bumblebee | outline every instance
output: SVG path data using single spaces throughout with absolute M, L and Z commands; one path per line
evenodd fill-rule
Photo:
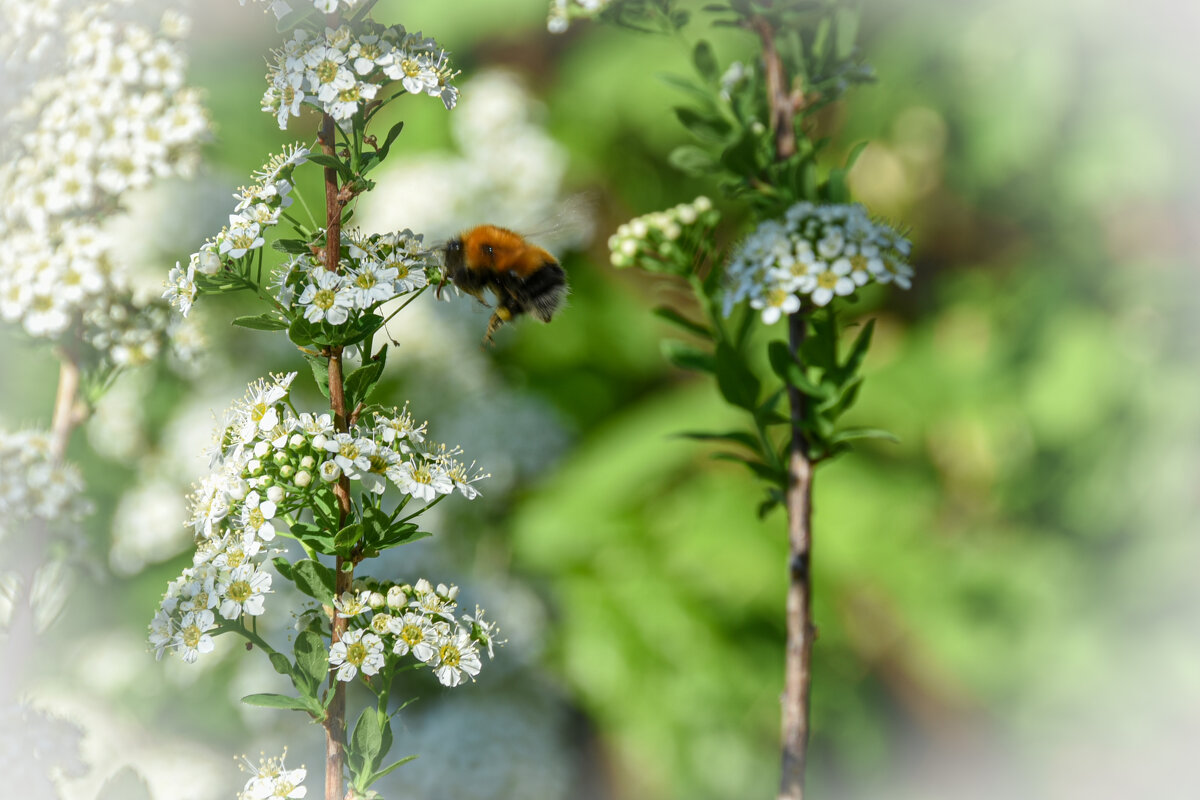
M 485 344 L 493 343 L 493 334 L 503 324 L 526 312 L 547 323 L 562 305 L 568 290 L 565 273 L 555 258 L 546 250 L 527 241 L 523 236 L 510 230 L 491 225 L 479 225 L 446 242 L 444 249 L 446 271 L 437 292 L 448 282 L 487 305 L 482 293 L 488 288 L 495 295 L 496 303 L 483 340 Z

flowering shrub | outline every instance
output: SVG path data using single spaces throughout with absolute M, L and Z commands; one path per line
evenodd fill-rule
M 345 21 L 337 15 L 360 4 L 321 1 L 296 9 L 278 1 L 270 7 L 293 31 L 270 65 L 262 108 L 285 128 L 304 104 L 322 112 L 316 149 L 296 143 L 270 159 L 239 192 L 227 224 L 167 276 L 163 296 L 183 316 L 205 295 L 250 292 L 266 307 L 262 313 L 233 319 L 234 324 L 257 331 L 283 332 L 308 363 L 316 386 L 329 401 L 328 410 L 299 410 L 291 398 L 296 371 L 257 380 L 221 419 L 210 449 L 210 471 L 193 494 L 188 521 L 197 543 L 191 566 L 168 585 L 148 636 L 159 657 L 169 652 L 191 663 L 215 649 L 215 637 L 231 632 L 266 654 L 275 670 L 291 679 L 295 694 L 249 694 L 247 704 L 303 711 L 326 729 L 326 797 L 342 798 L 346 778 L 356 796 L 408 759 L 382 764 L 392 744 L 390 694 L 396 676 L 413 667 L 429 669 L 448 688 L 473 680 L 497 645 L 495 625 L 480 611 L 458 613 L 458 587 L 421 579 L 409 583 L 354 574 L 384 551 L 428 537 L 418 518 L 452 494 L 474 500 L 484 474 L 462 460 L 460 449 L 435 442 L 407 409 L 374 402 L 373 395 L 387 362 L 388 344 L 377 339 L 385 323 L 444 277 L 440 260 L 411 229 L 372 234 L 343 227 L 351 200 L 375 187 L 367 176 L 387 158 L 403 127 L 400 122 L 379 138 L 367 131 L 378 111 L 407 93 L 437 96 L 450 111 L 457 98 L 449 55 L 431 39 L 370 20 L 368 2 Z M 305 770 L 286 770 L 282 758 L 264 761 L 245 786 L 243 797 L 302 797 Z M 294 637 L 289 651 L 277 648 L 264 622 L 275 615 L 270 598 L 282 579 L 310 600 L 293 614 Z M 326 205 L 323 223 L 293 215 L 298 170 L 312 165 L 323 170 Z M 346 685 L 359 682 L 376 697 L 348 728 Z M 361 354 L 361 366 L 346 373 L 349 354 Z

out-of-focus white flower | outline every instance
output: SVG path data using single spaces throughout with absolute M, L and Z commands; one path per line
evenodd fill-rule
M 568 29 L 570 22 L 574 19 L 595 17 L 603 11 L 612 0 L 552 0 L 547 21 L 547 28 L 552 33 L 563 33 Z

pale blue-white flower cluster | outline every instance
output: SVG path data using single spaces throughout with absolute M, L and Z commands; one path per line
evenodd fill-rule
M 317 34 L 305 29 L 297 29 L 281 49 L 274 51 L 272 64 L 267 76 L 268 87 L 262 99 L 262 109 L 275 116 L 280 128 L 286 129 L 290 118 L 299 115 L 301 106 L 307 104 L 331 116 L 340 123 L 347 121 L 377 97 L 382 87 L 395 81 L 409 94 L 423 94 L 440 98 L 448 110 L 457 103 L 458 90 L 450 83 L 459 73 L 450 66 L 449 55 L 431 38 L 409 33 L 400 25 L 384 26 L 367 19 L 353 27 L 346 25 Z
M 818 205 L 801 201 L 789 208 L 782 219 L 764 221 L 739 245 L 732 255 L 726 269 L 725 313 L 729 315 L 736 304 L 746 301 L 761 313 L 764 323 L 772 324 L 782 316 L 798 311 L 805 297 L 815 306 L 826 306 L 836 296 L 845 296 L 871 281 L 910 288 L 913 271 L 907 262 L 912 250 L 909 241 L 886 225 L 871 220 L 862 206 L 857 204 Z

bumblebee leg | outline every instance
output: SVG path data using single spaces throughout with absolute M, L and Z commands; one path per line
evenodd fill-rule
M 506 308 L 502 306 L 495 310 L 490 318 L 483 342 L 485 344 L 494 344 L 493 334 L 506 322 L 512 319 L 512 313 Z

